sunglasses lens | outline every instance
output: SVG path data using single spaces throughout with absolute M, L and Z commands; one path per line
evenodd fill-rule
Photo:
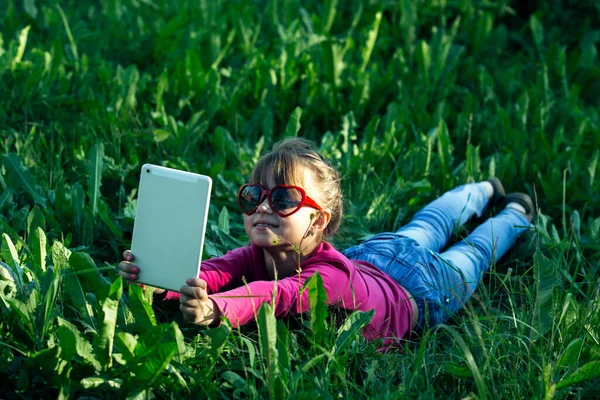
M 258 207 L 261 197 L 262 191 L 260 186 L 252 185 L 247 185 L 240 191 L 239 196 L 239 203 L 242 211 L 247 212 L 251 212 Z
M 298 208 L 302 202 L 303 198 L 303 194 L 298 189 L 290 188 L 275 188 L 271 194 L 271 198 L 272 204 L 275 210 L 284 214 L 291 212 Z

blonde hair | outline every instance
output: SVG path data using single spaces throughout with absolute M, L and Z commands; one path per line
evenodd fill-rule
M 319 194 L 319 205 L 331 213 L 331 218 L 324 232 L 325 236 L 333 236 L 337 231 L 341 223 L 343 215 L 343 204 L 339 173 L 327 159 L 316 150 L 313 143 L 305 139 L 293 137 L 285 139 L 275 144 L 272 150 L 260 158 L 249 178 L 250 183 L 259 183 L 271 186 L 282 184 L 296 185 L 303 187 L 306 168 L 311 171 Z

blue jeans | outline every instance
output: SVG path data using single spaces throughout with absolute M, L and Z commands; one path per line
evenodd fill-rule
M 485 190 L 479 182 L 460 186 L 448 192 L 428 205 L 416 214 L 411 222 L 394 233 L 390 232 L 378 234 L 342 252 L 350 259 L 363 260 L 374 265 L 389 275 L 408 291 L 415 300 L 419 310 L 417 331 L 446 321 L 463 306 L 470 297 L 492 262 L 501 258 L 515 243 L 517 239 L 531 225 L 522 213 L 512 209 L 505 209 L 497 215 L 481 224 L 464 239 L 442 252 L 456 227 L 461 226 L 474 215 L 481 216 L 487 208 L 489 200 Z

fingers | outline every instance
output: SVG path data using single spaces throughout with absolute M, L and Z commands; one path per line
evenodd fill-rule
M 180 297 L 180 301 L 183 305 L 183 299 L 198 300 L 204 300 L 208 299 L 208 294 L 206 290 L 201 287 L 197 286 L 191 286 L 185 285 L 180 288 L 181 295 Z
M 123 279 L 130 280 L 134 281 L 138 279 L 139 275 L 140 268 L 130 262 L 134 259 L 134 257 L 130 250 L 126 250 L 123 254 L 125 261 L 121 261 L 119 264 L 119 275 L 123 277 Z
M 139 275 L 134 273 L 128 273 L 123 271 L 119 271 L 118 273 L 123 279 L 133 281 L 137 280 L 139 277 Z
M 202 300 L 195 298 L 191 298 L 182 294 L 180 297 L 180 309 L 186 322 L 192 323 L 198 325 L 208 326 L 214 323 L 216 316 L 214 311 L 215 307 L 213 301 L 209 299 Z
M 123 252 L 123 258 L 127 261 L 133 261 L 134 259 L 133 252 L 132 254 L 131 250 L 128 249 Z
M 207 283 L 205 280 L 198 278 L 191 278 L 187 280 L 186 281 L 187 285 L 193 287 L 197 287 L 201 288 L 205 290 L 207 289 Z

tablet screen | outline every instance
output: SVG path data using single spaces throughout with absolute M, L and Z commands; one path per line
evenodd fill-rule
M 131 250 L 135 258 L 134 262 L 140 269 L 138 282 L 153 286 L 178 292 L 187 279 L 198 276 L 199 272 L 209 207 L 212 182 L 211 177 L 149 164 L 145 164 L 142 168 L 141 172 Z

